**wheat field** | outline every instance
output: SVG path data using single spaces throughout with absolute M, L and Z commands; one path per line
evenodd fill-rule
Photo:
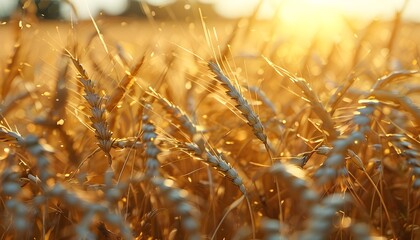
M 348 21 L 339 30 L 297 31 L 278 21 L 256 21 L 255 15 L 235 21 L 210 20 L 197 10 L 197 18 L 189 21 L 146 20 L 100 16 L 90 21 L 41 21 L 27 13 L 14 16 L 0 25 L 1 46 L 0 51 L 0 239 L 327 239 L 420 239 L 420 234 L 420 72 L 420 25 L 402 22 L 398 13 L 392 22 L 372 21 L 367 24 Z

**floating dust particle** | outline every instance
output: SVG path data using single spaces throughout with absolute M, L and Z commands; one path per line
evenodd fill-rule
M 36 128 L 36 126 L 34 124 L 30 123 L 26 126 L 27 131 L 30 132 L 34 132 Z
M 64 119 L 59 119 L 61 120 L 58 120 L 56 124 L 58 125 L 56 126 L 60 126 L 64 125 Z
M 239 141 L 243 141 L 247 139 L 248 138 L 248 134 L 247 131 L 243 130 L 241 130 L 235 135 L 235 139 Z M 226 144 L 228 144 L 227 141 Z
M 191 81 L 187 81 L 185 84 L 185 88 L 188 90 L 190 90 L 192 88 L 192 84 Z
M 341 228 L 347 228 L 351 226 L 352 221 L 350 217 L 343 217 L 341 221 Z

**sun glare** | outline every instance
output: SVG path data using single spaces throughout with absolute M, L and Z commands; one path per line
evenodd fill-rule
M 343 19 L 339 12 L 337 8 L 331 5 L 327 4 L 327 1 L 296 0 L 298 1 L 289 1 L 285 3 L 279 16 L 278 17 L 280 21 L 284 22 L 287 28 L 296 32 L 304 32 L 306 35 L 320 31 L 335 31 L 341 28 L 343 24 Z

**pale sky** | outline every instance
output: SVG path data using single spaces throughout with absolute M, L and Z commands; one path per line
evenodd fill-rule
M 259 15 L 263 18 L 269 18 L 278 4 L 283 5 L 282 15 L 291 17 L 295 16 L 302 17 L 309 14 L 315 17 L 317 13 L 322 14 L 342 14 L 370 19 L 374 18 L 389 19 L 394 15 L 395 11 L 403 6 L 404 0 L 282 0 L 263 0 L 264 2 Z M 94 16 L 98 14 L 100 10 L 112 15 L 118 15 L 125 11 L 128 5 L 129 1 L 144 1 L 155 6 L 162 6 L 170 4 L 177 0 L 71 0 L 77 8 L 81 18 L 89 18 L 89 11 Z M 251 14 L 256 5 L 258 4 L 259 0 L 194 0 L 203 3 L 212 4 L 216 12 L 223 16 L 231 18 L 235 18 Z M 403 15 L 405 19 L 420 22 L 420 0 L 410 0 L 407 8 Z M 0 0 L 0 16 L 6 16 L 17 6 L 18 0 Z M 70 9 L 62 0 L 62 5 L 60 11 L 63 17 L 69 20 L 70 16 Z

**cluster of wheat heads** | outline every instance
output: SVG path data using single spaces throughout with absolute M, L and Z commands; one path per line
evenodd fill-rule
M 98 21 L 99 27 L 88 27 L 91 23 L 74 26 L 65 45 L 60 45 L 58 40 L 48 39 L 42 51 L 51 53 L 38 56 L 31 44 L 35 26 L 27 29 L 24 23 L 10 21 L 7 26 L 17 30 L 7 52 L 8 57 L 1 61 L 0 102 L 0 235 L 2 239 L 26 238 L 69 239 L 345 239 L 369 239 L 376 237 L 399 239 L 415 239 L 419 237 L 420 139 L 420 112 L 418 55 L 405 54 L 419 47 L 408 40 L 393 43 L 395 36 L 380 43 L 376 36 L 387 36 L 383 29 L 372 24 L 363 29 L 363 38 L 331 43 L 329 52 L 314 39 L 300 55 L 289 51 L 297 44 L 304 44 L 291 36 L 279 44 L 274 24 L 255 24 L 254 15 L 236 24 L 224 43 L 222 35 L 216 37 L 205 28 L 205 37 L 194 27 L 179 35 L 172 31 L 158 35 L 176 37 L 178 44 L 160 40 L 158 44 L 138 43 L 134 32 L 128 40 L 104 24 L 105 20 Z M 393 56 L 386 55 L 380 48 L 393 45 Z M 274 34 L 266 39 L 257 31 Z M 302 67 L 297 59 L 306 59 Z

